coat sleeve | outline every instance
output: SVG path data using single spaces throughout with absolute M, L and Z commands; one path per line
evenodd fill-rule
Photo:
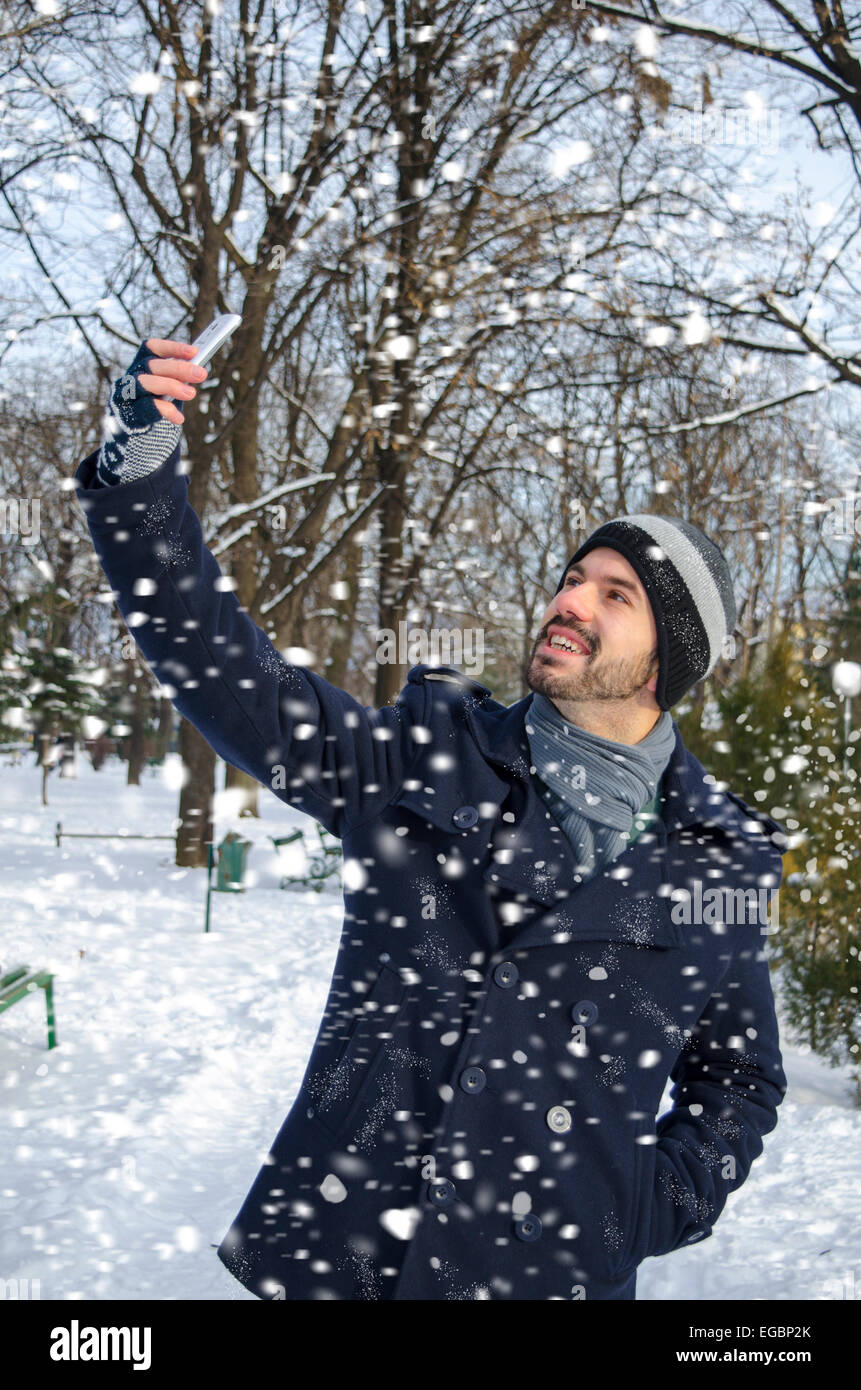
M 708 1237 L 731 1192 L 740 1187 L 763 1148 L 763 1137 L 777 1125 L 777 1110 L 788 1088 L 782 1061 L 766 943 L 759 924 L 737 925 L 738 943 L 720 990 L 712 994 L 671 1074 L 673 1108 L 658 1120 L 648 1256 L 661 1255 Z M 770 867 L 781 859 L 772 853 Z
M 289 664 L 242 608 L 203 538 L 199 519 L 187 500 L 188 482 L 177 445 L 167 460 L 147 476 L 111 487 L 102 487 L 96 475 L 98 450 L 77 466 L 74 485 L 99 559 L 121 613 L 141 653 L 177 709 L 222 758 L 249 774 L 287 803 L 307 813 L 338 837 L 370 818 L 396 796 L 421 746 L 421 722 L 427 692 L 421 684 L 408 684 L 395 703 L 375 711 L 306 668 Z

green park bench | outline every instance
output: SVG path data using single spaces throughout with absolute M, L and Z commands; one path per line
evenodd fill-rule
M 29 965 L 19 965 L 0 977 L 0 1014 L 39 988 L 44 988 L 46 997 L 48 1036 L 48 1050 L 57 1045 L 53 1004 L 53 974 L 46 971 L 31 972 Z
M 235 893 L 244 891 L 248 853 L 253 845 L 231 830 L 217 847 L 208 841 L 207 885 L 204 933 L 210 930 L 210 900 L 213 892 Z M 319 893 L 327 879 L 336 872 L 341 861 L 341 849 L 339 840 L 318 823 L 319 846 L 309 851 L 306 871 L 301 875 L 282 875 L 279 884 L 280 889 L 301 888 L 312 888 Z M 284 836 L 268 836 L 277 852 L 284 846 L 304 839 L 303 831 L 298 828 Z M 212 885 L 212 870 L 216 863 L 217 850 L 217 883 Z
M 340 842 L 317 822 L 317 828 L 320 845 L 309 851 L 307 872 L 302 875 L 281 877 L 280 888 L 309 887 L 321 893 L 325 880 L 336 872 L 341 859 Z M 277 852 L 283 846 L 303 839 L 303 830 L 297 829 L 288 835 L 280 837 L 269 836 Z

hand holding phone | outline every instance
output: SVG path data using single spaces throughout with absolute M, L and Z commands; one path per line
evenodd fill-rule
M 241 316 L 234 314 L 218 315 L 196 340 L 192 345 L 196 352 L 190 361 L 196 364 L 202 366 L 215 354 L 226 339 L 231 336 L 241 322 Z
M 146 346 L 154 355 L 149 364 L 150 371 L 139 376 L 140 385 L 153 396 L 167 399 L 155 399 L 155 407 L 163 417 L 180 426 L 184 425 L 184 417 L 172 401 L 192 399 L 197 394 L 191 382 L 201 383 L 208 374 L 204 365 L 235 330 L 241 320 L 241 315 L 218 315 L 192 344 L 176 340 L 146 339 Z

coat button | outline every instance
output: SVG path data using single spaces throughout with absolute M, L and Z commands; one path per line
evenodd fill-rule
M 466 1092 L 476 1094 L 482 1090 L 486 1083 L 486 1076 L 483 1070 L 478 1067 L 468 1067 L 460 1074 L 459 1083 L 462 1089 Z
M 436 1206 L 446 1206 L 454 1200 L 456 1188 L 453 1182 L 446 1178 L 432 1180 L 428 1185 L 427 1197 Z
M 529 1214 L 514 1219 L 514 1234 L 522 1241 L 534 1241 L 540 1238 L 542 1231 L 542 1223 L 537 1216 Z
M 495 967 L 493 974 L 493 978 L 495 982 L 499 987 L 504 989 L 511 988 L 517 981 L 519 977 L 519 972 L 516 966 L 510 962 L 502 962 Z
M 572 1123 L 572 1119 L 570 1111 L 564 1105 L 555 1105 L 548 1110 L 546 1114 L 546 1123 L 551 1130 L 558 1133 L 564 1133 L 571 1129 Z
M 475 825 L 479 818 L 477 809 L 473 806 L 469 805 L 464 805 L 455 810 L 452 816 L 452 821 L 457 828 L 463 830 L 468 829 Z
M 598 1009 L 596 1004 L 589 1000 L 581 1000 L 573 1005 L 570 1012 L 572 1020 L 577 1024 L 588 1026 L 595 1022 L 598 1016 Z

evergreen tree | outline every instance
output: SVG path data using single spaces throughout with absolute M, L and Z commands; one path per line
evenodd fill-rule
M 803 662 L 788 632 L 781 632 L 748 675 L 717 695 L 717 729 L 696 728 L 688 735 L 679 719 L 685 741 L 704 766 L 753 807 L 761 806 L 781 822 L 793 837 L 803 837 L 784 855 L 784 873 L 779 896 L 779 929 L 770 946 L 779 975 L 783 1015 L 796 1037 L 833 1064 L 851 1064 L 858 1101 L 861 1105 L 861 1016 L 858 1009 L 861 972 L 857 923 L 861 912 L 861 871 L 854 873 L 861 823 L 861 806 L 856 795 L 857 774 L 852 763 L 858 745 L 854 732 L 844 740 L 842 702 L 831 690 L 831 667 Z
M 48 774 L 52 765 L 54 740 L 58 733 L 81 737 L 85 718 L 98 716 L 101 702 L 96 686 L 96 673 L 88 668 L 75 653 L 64 647 L 48 646 L 39 639 L 30 637 L 21 652 L 7 654 L 2 664 L 3 678 L 0 684 L 0 696 L 5 708 L 16 705 L 25 711 L 25 718 L 34 735 L 39 764 L 42 768 L 42 804 L 47 805 L 46 787 Z
M 29 679 L 27 666 L 16 651 L 7 651 L 0 659 L 0 742 L 16 742 L 21 740 L 28 727 L 27 715 L 28 705 L 25 691 Z

